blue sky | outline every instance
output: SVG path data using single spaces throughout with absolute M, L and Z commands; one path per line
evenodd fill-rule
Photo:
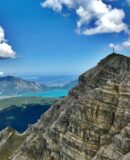
M 109 46 L 109 44 L 114 45 L 117 51 L 126 55 L 130 56 L 130 49 L 128 45 L 127 49 L 122 42 L 129 42 L 128 37 L 128 31 L 123 31 L 126 29 L 123 29 L 117 33 L 115 31 L 111 32 L 107 30 L 106 33 L 97 33 L 89 35 L 76 32 L 76 24 L 79 20 L 77 13 L 76 15 L 77 8 L 73 7 L 71 9 L 65 4 L 60 4 L 63 8 L 60 11 L 52 7 L 53 3 L 51 5 L 49 4 L 43 7 L 41 5 L 42 0 L 10 0 L 12 1 L 4 0 L 0 0 L 0 25 L 4 30 L 5 34 L 4 36 L 7 41 L 4 42 L 12 47 L 10 51 L 11 55 L 13 53 L 12 50 L 16 53 L 16 58 L 2 59 L 0 65 L 0 73 L 4 72 L 6 74 L 13 74 L 15 73 L 20 74 L 24 73 L 25 74 L 66 74 L 80 74 L 95 65 L 101 59 L 108 55 L 112 50 Z M 102 1 L 106 4 L 110 4 L 114 8 L 121 8 L 126 15 L 124 17 L 122 21 L 129 29 L 130 23 L 130 7 L 128 3 L 118 0 L 114 2 Z M 87 22 L 87 26 L 92 27 L 93 25 L 93 19 L 90 19 L 89 25 Z M 85 28 L 86 30 L 86 23 L 77 29 L 83 30 Z M 42 3 L 46 4 L 48 0 L 47 0 Z M 2 40 L 0 43 L 4 43 Z M 1 55 L 1 49 L 0 52 Z

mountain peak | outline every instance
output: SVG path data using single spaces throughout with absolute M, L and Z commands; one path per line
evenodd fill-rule
M 116 53 L 112 53 L 110 54 L 99 62 L 99 64 L 101 64 L 113 62 L 120 63 L 121 61 L 125 61 L 126 63 L 126 60 L 129 64 L 130 62 L 130 57 L 128 57 L 124 55 Z
M 112 53 L 105 58 L 100 61 L 95 67 L 89 70 L 80 76 L 79 81 L 84 85 L 88 84 L 88 82 L 89 80 L 89 84 L 93 84 L 89 86 L 94 87 L 98 87 L 104 85 L 110 80 L 114 82 L 115 80 L 117 83 L 121 83 L 123 81 L 124 77 L 127 77 L 129 72 L 130 72 L 130 58 L 126 56 L 120 54 Z
M 0 80 L 8 80 L 17 79 L 13 76 L 8 75 L 6 76 L 2 76 L 1 75 Z
M 120 58 L 118 57 L 123 58 L 128 58 L 129 60 L 130 57 L 126 56 L 122 54 L 113 52 L 114 53 L 109 54 L 106 58 L 116 58 L 114 57 L 118 58 L 116 57 Z

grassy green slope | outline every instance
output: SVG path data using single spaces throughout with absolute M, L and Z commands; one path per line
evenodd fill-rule
M 0 111 L 4 109 L 9 108 L 14 106 L 21 107 L 28 105 L 51 105 L 55 103 L 58 99 L 54 98 L 50 98 L 36 97 L 11 97 L 13 98 L 9 98 L 0 100 Z

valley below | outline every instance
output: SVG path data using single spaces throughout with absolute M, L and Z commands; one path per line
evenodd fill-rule
M 10 76 L 6 76 L 4 77 L 0 77 L 0 87 L 1 85 L 0 91 L 1 95 L 0 96 L 0 130 L 1 130 L 9 126 L 10 127 L 21 133 L 25 131 L 27 129 L 28 125 L 33 124 L 39 119 L 42 114 L 50 108 L 50 106 L 57 102 L 58 100 L 68 95 L 69 89 L 73 87 L 77 82 L 78 81 L 75 81 L 69 82 L 65 84 L 61 86 L 51 86 L 51 87 L 43 85 L 42 83 L 36 82 L 30 80 L 26 80 L 16 77 Z M 57 81 L 58 81 L 59 75 L 56 81 L 52 80 L 52 84 Z
M 0 130 L 1 130 L 9 126 L 10 127 L 21 133 L 23 133 L 27 128 L 30 125 L 37 122 L 37 121 L 43 113 L 49 109 L 51 105 L 57 102 L 60 98 L 52 98 L 34 97 L 12 97 L 14 98 L 9 98 L 1 100 L 0 101 Z

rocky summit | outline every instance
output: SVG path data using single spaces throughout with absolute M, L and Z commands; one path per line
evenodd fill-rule
M 79 84 L 70 91 L 68 96 L 63 99 L 59 101 L 49 109 L 49 111 L 45 113 L 37 123 L 30 127 L 28 129 L 26 132 L 27 136 L 22 145 L 16 149 L 13 153 L 9 158 L 11 160 L 130 160 L 130 58 L 122 55 L 116 54 L 112 54 L 107 57 L 98 63 L 97 66 L 91 69 L 79 77 Z

